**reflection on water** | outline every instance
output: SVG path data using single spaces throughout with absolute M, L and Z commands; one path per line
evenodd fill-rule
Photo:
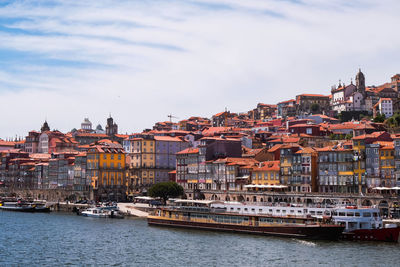
M 400 249 L 399 244 L 316 241 L 307 241 L 289 238 L 281 238 L 242 234 L 238 234 L 157 227 L 148 227 L 146 221 L 142 219 L 127 219 L 119 220 L 90 218 L 61 213 L 41 214 L 20 213 L 0 211 L 0 266 L 21 265 L 25 266 L 86 265 L 145 266 L 262 266 L 303 265 L 366 266 L 376 265 L 397 266 Z

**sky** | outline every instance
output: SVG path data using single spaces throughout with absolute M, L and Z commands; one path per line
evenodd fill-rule
M 167 114 L 173 114 L 179 120 L 194 116 L 210 117 L 226 108 L 233 112 L 244 112 L 255 108 L 258 103 L 275 103 L 293 98 L 298 94 L 305 93 L 329 94 L 331 86 L 338 83 L 339 79 L 348 84 L 360 67 L 365 75 L 367 85 L 378 85 L 389 81 L 391 76 L 400 72 L 400 37 L 398 33 L 400 1 L 396 0 L 278 0 L 181 0 L 159 1 L 91 0 L 81 1 L 63 0 L 1 1 L 0 6 L 0 112 L 2 120 L 0 127 L 0 138 L 24 136 L 31 130 L 38 130 L 46 119 L 51 128 L 66 132 L 79 127 L 85 117 L 89 118 L 95 127 L 99 123 L 104 127 L 110 113 L 118 125 L 120 133 L 138 132 L 153 126 L 155 122 L 168 120 Z

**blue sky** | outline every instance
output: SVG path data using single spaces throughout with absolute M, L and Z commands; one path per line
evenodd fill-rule
M 0 1 L 0 110 L 4 121 L 0 126 L 0 137 L 25 136 L 29 130 L 38 129 L 46 117 L 51 128 L 66 131 L 78 127 L 85 116 L 95 124 L 104 124 L 110 111 L 123 132 L 136 132 L 152 126 L 154 122 L 168 120 L 167 115 L 171 113 L 182 119 L 193 115 L 210 116 L 227 108 L 238 113 L 254 108 L 258 102 L 273 103 L 292 98 L 299 93 L 329 93 L 330 87 L 340 79 L 348 84 L 361 66 L 369 85 L 386 83 L 394 73 L 400 73 L 400 37 L 398 33 L 400 2 L 395 0 L 374 1 L 370 0 L 294 1 L 262 0 L 120 1 L 103 0 L 83 1 Z

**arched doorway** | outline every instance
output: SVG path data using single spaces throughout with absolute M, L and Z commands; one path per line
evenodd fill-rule
M 225 199 L 225 201 L 230 201 L 230 197 L 228 196 L 226 196 Z
M 364 199 L 361 204 L 363 206 L 372 206 L 372 202 L 368 199 Z
M 240 202 L 244 202 L 245 200 L 243 196 L 241 195 L 240 194 L 237 198 L 237 201 Z
M 217 195 L 213 194 L 215 195 L 212 195 L 211 200 L 217 200 L 218 199 Z
M 379 202 L 379 206 L 378 206 L 381 212 L 383 217 L 388 217 L 389 213 L 389 206 L 387 201 L 385 200 L 383 200 Z

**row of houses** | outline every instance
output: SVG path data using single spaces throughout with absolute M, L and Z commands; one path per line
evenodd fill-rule
M 241 156 L 231 150 L 224 150 L 210 151 L 205 139 L 198 148 L 189 148 L 177 153 L 176 180 L 187 190 L 215 190 L 230 191 L 259 189 L 298 192 L 345 193 L 363 193 L 367 194 L 382 189 L 394 189 L 400 186 L 400 136 L 381 131 L 357 136 L 349 140 L 343 140 L 332 142 L 327 142 L 325 146 L 319 147 L 301 146 L 295 138 L 283 138 L 281 142 L 269 148 L 245 150 Z M 240 149 L 240 143 L 234 143 L 238 140 L 221 139 L 215 138 L 213 142 L 230 142 L 229 147 Z M 219 156 L 221 152 L 225 153 L 223 157 Z

